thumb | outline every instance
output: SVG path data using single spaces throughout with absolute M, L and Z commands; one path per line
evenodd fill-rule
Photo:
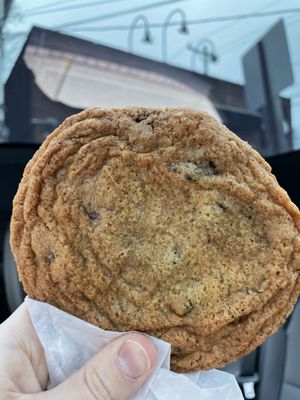
M 39 394 L 35 400 L 63 400 L 67 399 L 78 400 L 123 400 L 130 399 L 143 384 L 150 375 L 153 370 L 156 359 L 156 351 L 154 345 L 143 335 L 136 333 L 130 333 L 121 336 L 108 344 L 83 367 L 67 380 L 52 390 Z

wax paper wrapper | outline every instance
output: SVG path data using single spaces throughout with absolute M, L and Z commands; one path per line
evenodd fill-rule
M 124 333 L 103 330 L 54 307 L 45 303 L 27 298 L 25 300 L 35 329 L 44 349 L 49 372 L 48 388 L 51 389 L 66 379 L 82 366 L 108 342 Z M 216 370 L 188 373 L 175 373 L 170 370 L 170 354 L 171 348 L 170 344 L 154 337 L 148 336 L 155 346 L 158 354 L 156 367 L 152 375 L 135 396 L 133 400 L 180 400 L 184 399 L 193 400 L 244 400 L 234 376 L 225 372 Z

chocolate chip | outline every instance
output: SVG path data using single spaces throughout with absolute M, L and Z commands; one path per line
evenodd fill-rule
M 194 165 L 195 173 L 196 173 L 200 176 L 211 176 L 218 175 L 219 172 L 218 171 L 214 162 L 210 160 L 208 161 L 203 160 L 203 161 L 188 162 Z
M 176 258 L 179 259 L 181 258 L 181 251 L 178 245 L 179 244 L 175 244 L 175 245 L 172 250 Z
M 84 210 L 84 211 L 89 218 L 93 221 L 94 221 L 100 218 L 100 213 L 97 212 L 93 210 L 89 210 L 84 206 L 82 206 Z
M 184 354 L 184 351 L 178 347 L 172 347 L 172 354 L 179 354 L 177 355 L 181 354 Z
M 55 258 L 55 256 L 53 252 L 49 252 L 44 258 L 44 259 L 47 264 L 51 264 L 52 262 Z
M 222 203 L 217 203 L 218 207 L 220 208 L 225 212 L 227 209 L 227 207 Z
M 134 121 L 138 123 L 148 118 L 149 117 L 149 113 L 148 112 L 144 112 L 146 113 L 141 114 L 134 118 Z
M 194 306 L 191 300 L 189 299 L 187 303 L 184 306 L 184 314 L 182 315 L 185 315 L 191 312 L 194 308 Z
M 193 181 L 194 180 L 192 176 L 188 174 L 185 174 L 184 179 L 185 177 L 185 180 L 189 181 Z
M 191 172 L 192 176 L 196 175 L 195 178 L 200 177 L 213 176 L 218 174 L 218 172 L 215 165 L 213 161 L 208 161 L 204 160 L 200 161 L 192 161 L 188 160 L 186 163 L 187 169 L 188 167 Z
M 217 170 L 216 166 L 214 162 L 210 160 L 209 163 L 209 167 L 213 169 L 213 170 Z
M 184 161 L 178 161 L 175 163 L 171 163 L 169 167 L 172 172 L 177 172 L 181 174 L 183 179 L 190 181 L 196 181 L 204 177 L 211 177 L 219 173 L 214 162 L 207 160 L 197 160 L 195 161 L 188 160 Z
M 178 166 L 175 164 L 171 164 L 170 166 L 170 170 L 173 172 L 177 172 L 178 170 Z
M 236 318 L 235 318 L 233 322 L 232 323 L 233 325 L 237 325 L 241 323 L 245 320 L 245 316 L 241 316 Z M 232 316 L 233 318 L 235 317 L 233 316 Z
M 186 305 L 185 303 L 185 314 L 187 314 L 191 312 L 194 308 L 194 304 L 192 303 L 190 299 L 189 299 L 187 303 Z
M 94 211 L 89 211 L 91 212 L 87 212 L 88 215 L 91 220 L 97 220 L 100 216 L 100 214 Z

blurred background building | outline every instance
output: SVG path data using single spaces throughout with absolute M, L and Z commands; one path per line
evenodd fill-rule
M 46 0 L 1 0 L 2 25 L 1 46 L 2 50 L 1 83 L 6 86 L 6 106 L 2 94 L 2 125 L 0 141 L 41 142 L 47 133 L 67 115 L 85 107 L 94 106 L 106 107 L 131 105 L 188 106 L 206 110 L 218 116 L 227 126 L 249 142 L 264 155 L 276 154 L 300 148 L 299 81 L 300 60 L 297 52 L 300 27 L 300 8 L 297 0 L 259 0 L 239 2 L 231 0 L 217 2 L 205 0 L 163 0 L 159 1 L 115 0 L 100 0 L 96 1 L 66 0 L 62 2 Z M 278 40 L 270 38 L 275 45 L 270 52 L 275 55 L 271 65 L 277 65 L 279 60 L 284 60 L 280 68 L 272 68 L 276 73 L 268 77 L 276 81 L 283 70 L 291 74 L 283 79 L 284 84 L 279 87 L 271 110 L 269 94 L 263 93 L 265 79 L 255 65 L 255 45 L 281 20 L 287 52 L 278 47 Z M 280 112 L 280 121 L 275 122 L 269 117 L 276 107 Z M 52 100 L 43 111 L 41 105 L 47 103 L 46 98 Z M 159 89 L 162 80 L 164 89 L 162 93 Z M 249 66 L 256 74 L 249 75 Z M 15 94 L 23 90 L 23 97 Z M 260 100 L 265 96 L 265 105 Z M 44 103 L 39 100 L 44 95 Z M 20 114 L 20 118 L 11 118 Z

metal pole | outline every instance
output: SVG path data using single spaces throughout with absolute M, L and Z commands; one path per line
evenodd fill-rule
M 133 52 L 133 39 L 134 31 L 138 22 L 142 21 L 144 25 L 144 37 L 146 33 L 149 40 L 150 42 L 151 40 L 150 31 L 150 27 L 149 22 L 146 16 L 142 15 L 137 15 L 133 20 L 129 28 L 128 35 L 128 52 L 131 53 Z
M 179 8 L 172 10 L 166 18 L 163 24 L 162 29 L 162 34 L 161 38 L 162 44 L 162 60 L 165 64 L 167 61 L 167 29 L 172 18 L 177 14 L 179 14 L 181 18 L 181 23 L 183 28 L 184 27 L 185 28 L 181 30 L 181 33 L 188 33 L 187 27 L 186 24 L 186 16 L 183 10 Z
M 204 75 L 208 75 L 208 72 L 209 62 L 216 62 L 218 58 L 215 45 L 213 41 L 209 39 L 200 39 L 195 46 L 188 44 L 187 47 L 192 52 L 191 55 L 191 68 L 194 72 L 195 71 L 196 63 L 196 57 L 200 55 L 203 61 L 203 71 Z

